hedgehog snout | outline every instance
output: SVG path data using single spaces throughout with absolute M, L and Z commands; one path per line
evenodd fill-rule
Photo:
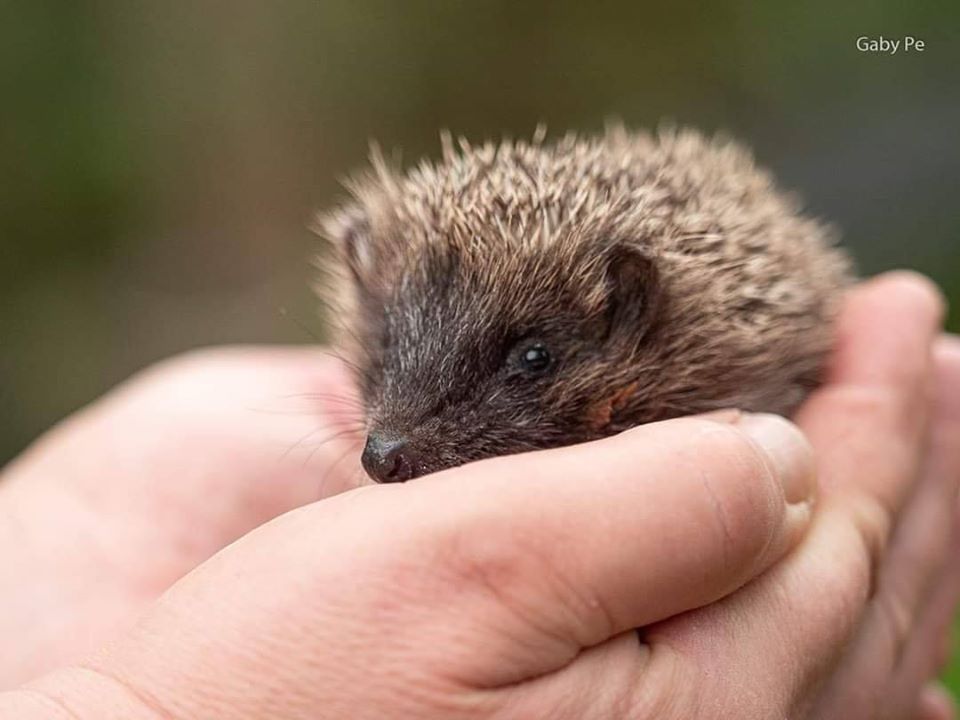
M 405 437 L 391 436 L 372 431 L 368 436 L 361 457 L 363 467 L 373 480 L 379 483 L 404 482 L 424 474 L 425 470 L 420 455 Z

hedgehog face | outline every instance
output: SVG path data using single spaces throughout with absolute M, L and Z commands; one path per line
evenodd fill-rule
M 360 308 L 354 330 L 360 342 L 361 389 L 367 412 L 368 437 L 362 460 L 372 479 L 382 482 L 402 481 L 481 458 L 586 441 L 613 432 L 615 407 L 625 389 L 619 379 L 623 368 L 634 366 L 639 324 L 649 320 L 654 286 L 648 259 L 612 245 L 603 255 L 549 252 L 539 247 L 494 250 L 490 247 L 458 248 L 452 244 L 437 244 L 407 258 L 381 287 L 367 280 L 384 279 L 392 271 L 382 266 L 374 275 L 354 277 Z

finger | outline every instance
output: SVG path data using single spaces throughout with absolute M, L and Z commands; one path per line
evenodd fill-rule
M 885 549 L 894 521 L 905 498 L 912 492 L 919 477 L 917 470 L 926 442 L 932 380 L 931 349 L 942 312 L 942 303 L 930 284 L 910 274 L 896 273 L 875 279 L 851 292 L 839 319 L 840 343 L 830 382 L 814 393 L 798 413 L 797 420 L 817 450 L 820 486 L 826 502 L 837 503 L 855 524 L 874 565 Z M 873 353 L 879 347 L 886 353 L 882 359 Z
M 423 479 L 405 488 L 398 505 L 413 516 L 432 516 L 414 552 L 449 570 L 450 584 L 473 596 L 457 605 L 457 614 L 490 618 L 481 633 L 486 645 L 502 643 L 501 657 L 524 655 L 492 666 L 470 667 L 467 677 L 495 686 L 524 680 L 517 669 L 547 673 L 570 661 L 579 651 L 632 628 L 711 602 L 751 580 L 794 544 L 807 523 L 813 485 L 811 456 L 802 435 L 787 421 L 774 415 L 744 416 L 732 424 L 691 418 L 648 425 L 596 443 L 487 461 Z
M 913 706 L 925 683 L 939 674 L 949 657 L 952 624 L 960 597 L 960 545 L 955 536 L 953 551 L 958 554 L 948 564 L 932 597 L 924 608 L 917 627 L 912 632 L 902 657 L 896 668 L 895 676 L 889 684 L 885 704 L 890 710 L 890 717 L 909 717 L 909 709 Z
M 899 506 L 915 485 L 924 436 L 914 428 L 904 429 L 901 415 L 909 410 L 912 424 L 926 425 L 929 405 L 915 400 L 929 382 L 929 353 L 939 310 L 935 296 L 915 280 L 897 276 L 878 279 L 854 291 L 840 321 L 847 335 L 830 383 L 815 393 L 798 415 L 798 421 L 814 446 L 823 493 L 810 533 L 798 549 L 758 580 L 724 601 L 652 628 L 647 636 L 654 648 L 667 647 L 696 658 L 704 664 L 703 674 L 716 681 L 715 694 L 740 707 L 729 716 L 744 716 L 778 707 L 786 714 L 798 697 L 809 696 L 811 687 L 822 680 L 856 630 L 875 581 L 876 564 Z M 754 677 L 764 693 L 736 694 L 738 677 Z M 885 363 L 872 358 L 873 347 L 899 356 Z M 731 647 L 719 666 L 712 649 L 720 646 Z M 884 324 L 873 321 L 874 315 L 886 313 Z M 858 333 L 849 313 L 863 325 Z M 864 692 L 882 692 L 866 686 Z
M 938 674 L 949 659 L 951 646 L 951 629 L 960 597 L 960 508 L 955 508 L 955 520 L 951 535 L 950 557 L 944 566 L 929 598 L 917 616 L 917 623 L 910 633 L 908 643 L 898 664 L 895 679 L 889 684 L 887 705 L 891 708 L 909 709 L 915 701 L 920 688 L 931 678 Z
M 931 436 L 919 483 L 903 509 L 878 576 L 875 595 L 845 661 L 851 672 L 861 675 L 859 685 L 882 688 L 882 704 L 890 718 L 908 716 L 922 685 L 937 672 L 936 662 L 960 589 L 960 547 L 957 535 L 957 493 L 960 482 L 960 350 L 947 337 L 938 339 L 935 348 L 934 384 L 936 389 L 931 426 Z
M 830 365 L 827 381 L 828 385 L 897 386 L 916 386 L 925 380 L 925 340 L 932 340 L 932 335 L 940 326 L 944 312 L 944 300 L 938 289 L 924 276 L 909 271 L 897 271 L 884 274 L 857 286 L 849 292 L 837 324 L 836 346 Z M 897 328 L 899 332 L 890 332 L 891 327 Z
M 954 720 L 956 716 L 956 709 L 952 696 L 941 686 L 937 684 L 932 684 L 924 688 L 919 700 L 916 711 L 910 720 Z
M 943 309 L 942 300 L 930 282 L 909 273 L 891 273 L 852 289 L 838 319 L 838 344 L 827 383 L 806 402 L 796 419 L 819 452 L 821 489 L 827 494 L 836 492 L 865 497 L 893 514 L 914 481 L 905 470 L 915 465 L 926 429 L 931 379 L 931 346 L 939 330 Z M 883 438 L 886 444 L 880 448 L 876 438 Z
M 957 492 L 960 469 L 960 358 L 951 348 L 951 343 L 941 340 L 935 345 L 933 377 L 936 389 L 929 444 L 919 483 L 900 514 L 894 534 L 877 576 L 876 591 L 840 668 L 834 675 L 827 703 L 841 713 L 845 708 L 866 707 L 870 701 L 888 717 L 907 717 L 921 687 L 935 672 L 934 661 L 956 600 L 957 578 L 955 525 Z M 934 600 L 943 607 L 931 607 L 930 595 L 936 590 L 940 596 Z M 944 567 L 949 559 L 955 564 L 944 573 Z M 918 625 L 927 622 L 922 632 Z
M 951 613 L 952 593 L 949 588 L 958 583 L 944 576 L 944 566 L 952 559 L 955 565 L 947 571 L 960 573 L 956 555 L 960 553 L 960 545 L 956 536 L 958 488 L 960 484 L 960 345 L 945 336 L 935 345 L 935 396 L 930 440 L 920 482 L 897 527 L 879 583 L 876 601 L 884 627 L 867 631 L 874 643 L 886 636 L 892 636 L 896 648 L 901 647 L 908 636 L 916 644 L 915 623 L 932 618 L 930 609 L 924 610 L 934 590 L 948 595 L 939 602 L 947 605 L 942 612 Z
M 689 658 L 697 666 L 703 702 L 725 708 L 726 713 L 717 717 L 811 717 L 833 719 L 833 715 L 812 713 L 803 703 L 811 703 L 814 690 L 826 681 L 861 621 L 869 583 L 859 534 L 847 516 L 830 508 L 819 508 L 807 535 L 796 549 L 753 582 L 721 600 L 683 616 L 672 618 L 646 629 L 645 638 L 654 656 L 677 655 Z M 744 677 L 751 678 L 752 693 L 741 692 Z M 716 654 L 720 646 L 726 651 Z

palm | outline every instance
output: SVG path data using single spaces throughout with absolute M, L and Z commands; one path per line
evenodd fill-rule
M 350 394 L 350 381 L 341 364 L 315 349 L 238 349 L 205 351 L 156 367 L 52 431 L 5 471 L 2 496 L 13 517 L 6 528 L 29 526 L 48 566 L 40 568 L 16 549 L 23 542 L 11 531 L 8 545 L 0 537 L 0 552 L 9 547 L 11 562 L 2 564 L 13 586 L 44 570 L 48 586 L 43 595 L 56 606 L 40 615 L 34 606 L 0 614 L 10 658 L 0 651 L 0 686 L 68 660 L 128 625 L 147 604 L 185 573 L 249 530 L 288 510 L 353 486 L 361 477 L 354 450 L 359 431 L 359 409 Z M 30 658 L 24 658 L 23 648 L 32 648 Z M 14 641 L 28 631 L 33 636 Z

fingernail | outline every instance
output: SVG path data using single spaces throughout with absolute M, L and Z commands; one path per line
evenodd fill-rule
M 762 413 L 755 414 L 745 413 L 734 423 L 763 450 L 773 465 L 783 488 L 786 501 L 792 504 L 811 500 L 815 490 L 814 463 L 812 449 L 802 432 L 792 423 L 777 415 Z

